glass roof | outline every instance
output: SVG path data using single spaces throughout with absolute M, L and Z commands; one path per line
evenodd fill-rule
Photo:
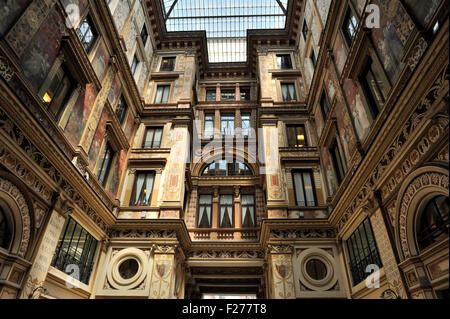
M 161 0 L 164 10 L 164 17 L 166 24 L 166 28 L 168 32 L 184 31 L 206 31 L 208 47 L 209 59 L 209 63 L 232 62 L 246 62 L 247 58 L 247 29 L 285 29 L 288 0 Z

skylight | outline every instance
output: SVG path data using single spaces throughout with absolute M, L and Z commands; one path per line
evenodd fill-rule
M 247 29 L 285 29 L 288 0 L 160 0 L 163 4 L 167 32 L 186 31 L 206 31 L 209 59 L 209 63 L 234 62 L 246 62 L 247 58 Z

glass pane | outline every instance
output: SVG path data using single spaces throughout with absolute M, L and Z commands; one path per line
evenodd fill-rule
M 314 195 L 313 185 L 311 175 L 311 173 L 307 172 L 306 171 L 303 175 L 304 178 L 305 190 L 307 205 L 308 206 L 316 206 Z
M 301 173 L 294 173 L 294 178 L 296 197 L 298 207 L 299 206 L 306 206 L 306 203 L 304 193 L 304 187 Z
M 155 148 L 160 148 L 162 135 L 162 130 L 160 127 L 159 129 L 155 129 L 154 138 L 152 147 Z

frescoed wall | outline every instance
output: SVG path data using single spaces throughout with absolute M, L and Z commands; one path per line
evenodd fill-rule
M 28 5 L 32 0 L 2 0 L 0 3 L 0 37 L 3 37 L 6 33 L 13 25 L 24 11 Z
M 338 31 L 336 38 L 333 49 L 333 51 L 335 59 L 336 67 L 338 71 L 339 75 L 342 74 L 343 69 L 345 65 L 347 57 L 347 52 L 345 47 L 344 46 L 343 40 L 339 32 Z
M 93 140 L 88 153 L 90 163 L 90 167 L 91 171 L 94 171 L 95 164 L 99 153 L 104 141 L 106 130 L 106 122 L 111 120 L 111 114 L 108 108 L 104 107 L 96 130 L 94 136 Z
M 322 147 L 321 150 L 322 162 L 328 184 L 329 191 L 329 195 L 332 196 L 336 193 L 339 185 L 338 184 L 333 172 L 332 164 L 328 149 Z
M 351 120 L 344 102 L 338 99 L 335 109 L 337 121 L 338 134 L 340 138 L 342 147 L 343 147 L 345 157 L 348 163 L 351 158 L 356 148 L 356 139 L 353 132 L 351 125 Z
M 24 74 L 30 82 L 33 91 L 37 92 L 45 79 L 59 52 L 61 40 L 65 27 L 64 22 L 58 13 L 53 10 L 44 21 L 35 35 L 29 43 L 28 47 L 24 51 L 24 53 L 21 58 L 21 64 Z
M 120 178 L 126 167 L 126 163 L 127 153 L 125 150 L 121 150 L 116 157 L 116 158 L 111 169 L 111 179 L 107 190 L 112 200 L 115 200 L 120 182 Z
M 124 129 L 124 133 L 128 140 L 130 141 L 132 133 L 134 126 L 134 118 L 132 113 L 130 112 L 128 112 L 128 113 Z
M 430 22 L 434 15 L 442 0 L 426 0 L 428 1 L 420 0 L 405 0 L 404 3 L 409 9 L 411 13 L 415 16 L 419 23 L 421 23 L 425 28 Z
M 74 147 L 76 147 L 80 141 L 81 138 L 88 119 L 93 107 L 97 93 L 97 90 L 89 83 L 82 92 L 79 97 L 69 117 L 67 125 L 64 132 L 67 137 Z
M 100 82 L 103 80 L 105 73 L 110 57 L 106 49 L 103 41 L 101 41 L 97 50 L 94 58 L 92 62 L 92 65 L 97 76 Z
M 367 134 L 369 133 L 371 124 L 373 120 L 366 106 L 364 98 L 354 84 L 352 80 L 348 79 L 344 82 L 343 88 L 346 96 L 347 102 L 350 108 L 352 117 L 359 140 L 363 141 Z
M 108 95 L 108 99 L 113 109 L 119 97 L 120 92 L 121 88 L 120 76 L 118 75 L 116 75 L 113 82 L 112 83 L 111 88 Z

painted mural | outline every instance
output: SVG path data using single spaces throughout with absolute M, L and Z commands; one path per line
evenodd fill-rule
M 328 185 L 329 195 L 332 196 L 336 193 L 339 186 L 336 177 L 334 176 L 331 159 L 330 158 L 329 152 L 326 148 L 322 147 L 321 149 L 322 161 L 323 167 L 326 173 L 326 176 Z
M 88 0 L 62 0 L 62 2 L 65 8 L 69 5 L 72 4 L 74 4 L 78 6 L 79 7 L 79 11 L 82 12 L 85 10 L 88 4 Z
M 130 141 L 132 133 L 134 126 L 134 116 L 133 118 L 132 112 L 128 112 L 128 113 L 124 130 L 124 133 L 128 140 Z
M 28 5 L 32 0 L 2 0 L 0 3 L 0 37 L 3 37 L 6 33 L 13 25 L 14 23 L 24 11 Z
M 109 195 L 112 200 L 115 200 L 118 190 L 120 182 L 120 177 L 122 176 L 122 172 L 123 172 L 126 164 L 127 152 L 123 149 L 116 158 L 114 164 L 111 169 L 111 174 L 112 174 L 110 183 L 107 190 Z
M 431 21 L 434 15 L 442 0 L 405 0 L 404 3 L 410 10 L 414 15 L 418 21 L 426 28 Z
M 334 56 L 336 65 L 339 75 L 342 74 L 346 61 L 347 57 L 347 52 L 345 47 L 341 36 L 340 33 L 337 33 L 336 39 L 334 44 L 333 51 Z
M 80 95 L 69 117 L 67 125 L 64 132 L 66 136 L 75 148 L 80 141 L 85 127 L 88 119 L 93 107 L 97 93 L 96 89 L 91 84 L 87 84 L 85 88 Z
M 32 39 L 21 58 L 21 64 L 24 74 L 30 82 L 33 91 L 37 92 L 45 79 L 59 52 L 60 45 L 62 36 L 65 29 L 64 21 L 56 11 L 52 10 Z
M 321 136 L 324 126 L 324 120 L 323 120 L 321 112 L 320 107 L 318 107 L 315 109 L 314 118 L 316 127 L 318 134 L 319 138 Z
M 370 113 L 368 113 L 364 98 L 354 84 L 352 80 L 347 79 L 344 83 L 343 87 L 346 97 L 346 99 L 351 111 L 351 116 L 354 122 L 355 127 L 359 140 L 363 141 L 366 136 L 369 132 L 372 121 L 373 121 Z
M 327 95 L 331 105 L 336 94 L 337 88 L 337 86 L 329 70 L 326 70 L 324 78 L 324 85 L 327 91 Z
M 372 29 L 371 35 L 374 46 L 380 59 L 386 73 L 391 83 L 395 83 L 397 81 L 404 66 L 402 60 L 404 53 L 404 43 L 406 43 L 411 27 L 408 22 L 410 20 L 406 17 L 406 13 L 397 0 L 396 1 L 379 0 L 374 2 L 379 4 L 381 13 L 380 16 L 380 29 Z
M 338 102 L 336 103 L 335 110 L 337 121 L 338 134 L 340 138 L 342 147 L 343 147 L 346 162 L 349 162 L 356 148 L 356 139 L 353 133 L 353 130 L 351 126 L 351 120 L 344 102 L 338 99 Z
M 114 108 L 119 96 L 121 88 L 120 76 L 118 75 L 116 75 L 114 80 L 112 83 L 111 88 L 108 94 L 108 99 L 112 107 Z
M 107 107 L 103 107 L 102 113 L 95 132 L 92 143 L 89 150 L 88 155 L 90 164 L 89 168 L 93 171 L 96 163 L 97 158 L 103 143 L 106 131 L 106 122 L 112 119 L 112 117 Z
M 103 80 L 105 73 L 110 57 L 106 49 L 103 41 L 101 41 L 94 58 L 92 62 L 92 65 L 95 72 L 100 82 Z

